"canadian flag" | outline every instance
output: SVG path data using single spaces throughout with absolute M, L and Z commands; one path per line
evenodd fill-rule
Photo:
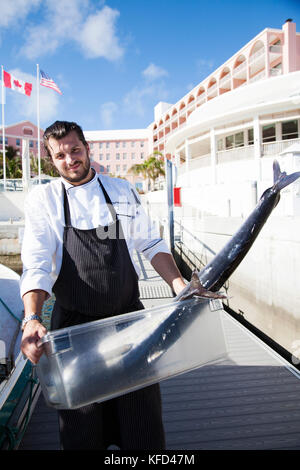
M 32 84 L 18 79 L 12 75 L 3 70 L 4 87 L 11 88 L 11 89 L 19 92 L 28 96 L 32 95 L 31 94 L 32 88 Z

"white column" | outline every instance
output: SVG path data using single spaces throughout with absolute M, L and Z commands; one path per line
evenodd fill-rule
M 190 150 L 189 143 L 188 139 L 186 139 L 185 146 L 185 158 L 186 156 L 185 169 L 186 173 L 189 172 L 190 162 Z
M 215 131 L 213 127 L 210 131 L 210 139 L 211 155 L 211 159 L 212 179 L 212 184 L 216 184 L 217 182 L 217 174 L 216 170 L 217 160 L 217 151 L 216 140 Z
M 23 191 L 27 192 L 29 188 L 30 178 L 30 169 L 29 148 L 29 140 L 27 139 L 22 139 L 22 175 Z
M 246 74 L 247 84 L 249 84 L 250 78 L 250 67 L 249 54 L 249 50 L 248 52 L 248 56 L 246 58 Z
M 254 157 L 256 169 L 257 181 L 261 181 L 261 163 L 262 151 L 261 153 L 262 145 L 262 141 L 260 125 L 259 118 L 258 116 L 255 116 L 253 120 L 253 124 L 254 144 Z
M 269 78 L 270 74 L 270 69 L 269 52 L 269 42 L 268 33 L 266 33 L 266 39 L 264 43 L 265 45 L 265 58 L 264 56 L 265 64 L 265 78 Z
M 275 123 L 276 141 L 281 141 L 282 139 L 282 123 L 280 122 L 276 122 L 278 123 Z
M 190 180 L 190 158 L 191 160 L 190 152 L 190 148 L 188 139 L 186 139 L 185 144 L 185 154 L 186 160 L 185 165 L 186 181 L 186 185 L 189 186 Z

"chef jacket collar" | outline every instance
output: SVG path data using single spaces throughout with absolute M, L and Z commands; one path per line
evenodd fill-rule
M 68 191 L 73 188 L 79 188 L 86 187 L 95 183 L 96 180 L 97 182 L 98 176 L 93 167 L 92 170 L 94 174 L 93 178 L 88 182 L 82 185 L 73 185 L 68 181 L 61 177 L 61 180 L 65 187 L 67 191 Z

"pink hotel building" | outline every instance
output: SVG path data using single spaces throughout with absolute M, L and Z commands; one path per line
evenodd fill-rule
M 110 130 L 104 131 L 85 131 L 85 136 L 90 145 L 92 163 L 96 170 L 101 173 L 124 177 L 141 187 L 143 180 L 127 173 L 132 165 L 143 162 L 153 151 L 159 151 L 167 158 L 172 160 L 179 166 L 187 160 L 187 156 L 191 159 L 211 152 L 211 142 L 188 146 L 184 145 L 180 148 L 174 144 L 167 147 L 168 141 L 176 141 L 176 136 L 180 134 L 188 124 L 187 119 L 196 109 L 199 116 L 199 108 L 214 99 L 242 87 L 274 77 L 290 74 L 300 70 L 300 33 L 296 33 L 296 24 L 288 19 L 280 29 L 274 29 L 266 28 L 205 79 L 174 104 L 160 102 L 154 109 L 154 121 L 145 129 Z M 298 113 L 293 110 L 290 119 L 285 118 L 280 128 L 274 123 L 261 128 L 261 144 L 278 140 L 299 138 L 300 121 Z M 37 155 L 37 127 L 28 120 L 6 127 L 6 145 L 12 145 L 21 152 L 22 138 L 29 138 L 30 150 L 33 154 Z M 249 128 L 238 133 L 230 135 L 224 134 L 215 144 L 219 152 L 236 147 L 253 145 L 253 129 Z M 201 126 L 197 129 L 198 141 L 202 131 Z M 194 136 L 190 135 L 186 141 L 192 142 Z M 1 148 L 2 142 L 2 136 L 0 140 Z
M 157 150 L 165 154 L 168 159 L 174 159 L 178 165 L 186 160 L 185 150 L 177 152 L 177 157 L 167 149 L 167 142 L 173 134 L 177 133 L 187 125 L 187 119 L 191 113 L 210 101 L 224 94 L 259 81 L 291 73 L 300 70 L 300 33 L 296 33 L 296 24 L 288 19 L 281 29 L 274 29 L 266 28 L 238 51 L 228 60 L 173 105 L 166 103 L 159 103 L 155 109 L 155 121 L 149 126 L 153 135 L 152 150 Z M 298 118 L 281 132 L 281 136 L 271 127 L 262 130 L 261 142 L 267 142 L 279 140 L 285 132 L 287 138 L 299 137 L 300 122 Z M 217 142 L 218 150 L 224 150 L 234 147 L 253 144 L 253 131 L 240 136 L 227 136 Z M 199 147 L 195 152 L 190 146 L 191 158 L 203 154 Z M 191 141 L 196 135 L 187 136 Z M 230 105 L 224 112 L 230 113 Z M 227 125 L 231 124 L 231 116 L 227 121 Z M 198 135 L 202 130 L 200 125 Z M 241 140 L 236 142 L 236 138 Z

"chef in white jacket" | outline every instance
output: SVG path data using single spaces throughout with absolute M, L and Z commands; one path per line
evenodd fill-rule
M 44 136 L 44 145 L 60 175 L 60 179 L 34 189 L 28 196 L 25 206 L 25 228 L 22 249 L 23 272 L 20 285 L 24 308 L 22 351 L 33 363 L 37 363 L 42 353 L 37 344 L 46 331 L 40 320 L 43 303 L 54 292 L 56 300 L 51 317 L 51 329 L 56 329 L 141 309 L 142 305 L 139 298 L 138 279 L 139 272 L 133 258 L 134 249 L 144 254 L 156 270 L 177 294 L 186 286 L 167 246 L 145 213 L 133 187 L 125 180 L 99 175 L 90 167 L 89 148 L 79 124 L 63 121 L 57 121 L 46 129 Z M 155 384 L 100 404 L 96 403 L 74 410 L 59 410 L 61 449 L 105 449 L 111 444 L 116 444 L 122 449 L 163 449 L 165 445 L 161 411 L 161 403 L 159 385 Z

